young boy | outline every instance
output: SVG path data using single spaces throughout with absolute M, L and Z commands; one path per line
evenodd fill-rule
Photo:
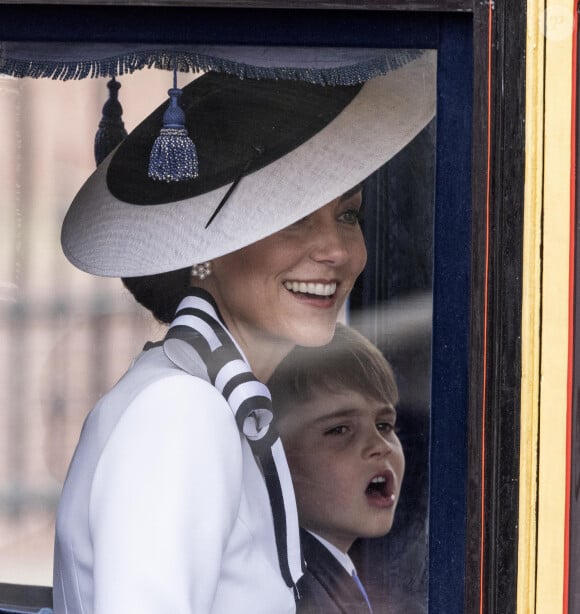
M 358 537 L 380 537 L 391 531 L 405 466 L 402 447 L 395 431 L 397 390 L 391 367 L 376 347 L 353 329 L 339 325 L 331 343 L 323 347 L 294 349 L 280 365 L 268 383 L 293 479 L 302 531 L 303 547 L 307 570 L 299 585 L 301 596 L 297 610 L 300 614 L 313 613 L 367 614 L 373 611 L 347 552 Z

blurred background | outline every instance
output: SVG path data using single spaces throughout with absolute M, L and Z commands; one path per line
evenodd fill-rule
M 67 262 L 60 248 L 60 227 L 65 213 L 77 190 L 94 169 L 93 141 L 108 93 L 105 78 L 66 82 L 47 80 L 0 78 L 0 321 L 0 582 L 50 585 L 52 581 L 52 550 L 55 511 L 60 489 L 84 418 L 99 396 L 120 377 L 147 339 L 161 336 L 160 328 L 145 311 L 140 310 L 118 279 L 101 279 L 80 272 Z M 145 70 L 119 79 L 125 126 L 129 132 L 152 108 L 165 99 L 172 77 L 171 73 Z

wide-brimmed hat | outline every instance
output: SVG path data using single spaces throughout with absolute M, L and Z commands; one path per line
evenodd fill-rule
M 195 144 L 199 161 L 199 177 L 182 181 L 161 181 L 148 177 L 149 154 L 161 126 L 166 103 L 149 115 L 102 163 L 78 192 L 63 222 L 62 245 L 67 258 L 80 269 L 97 275 L 125 277 L 148 275 L 179 269 L 236 251 L 278 231 L 309 214 L 358 184 L 406 145 L 433 117 L 435 106 L 435 53 L 426 51 L 394 69 L 363 84 L 328 86 L 297 81 L 240 79 L 226 74 L 208 73 L 184 87 L 180 102 L 185 114 L 187 131 Z M 240 180 L 211 224 L 205 227 L 235 181 Z

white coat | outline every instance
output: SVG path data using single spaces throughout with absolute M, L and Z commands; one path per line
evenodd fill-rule
M 144 351 L 117 385 L 99 401 L 86 420 L 64 485 L 57 516 L 54 576 L 54 614 L 283 614 L 296 612 L 293 595 L 280 576 L 272 516 L 265 482 L 247 441 L 239 431 L 228 403 L 207 380 L 184 373 L 166 358 L 160 346 Z

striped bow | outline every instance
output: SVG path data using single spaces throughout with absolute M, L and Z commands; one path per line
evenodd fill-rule
M 210 294 L 198 288 L 191 288 L 188 294 L 181 302 L 163 343 L 164 350 L 168 358 L 179 367 L 188 372 L 199 356 L 205 363 L 210 381 L 228 402 L 240 430 L 246 437 L 263 470 L 272 510 L 279 563 L 282 575 L 287 585 L 297 593 L 296 584 L 303 573 L 303 569 L 296 504 L 290 473 L 284 451 L 277 431 L 272 421 L 273 416 L 270 392 L 267 387 L 256 379 L 242 351 L 223 323 L 216 304 Z

